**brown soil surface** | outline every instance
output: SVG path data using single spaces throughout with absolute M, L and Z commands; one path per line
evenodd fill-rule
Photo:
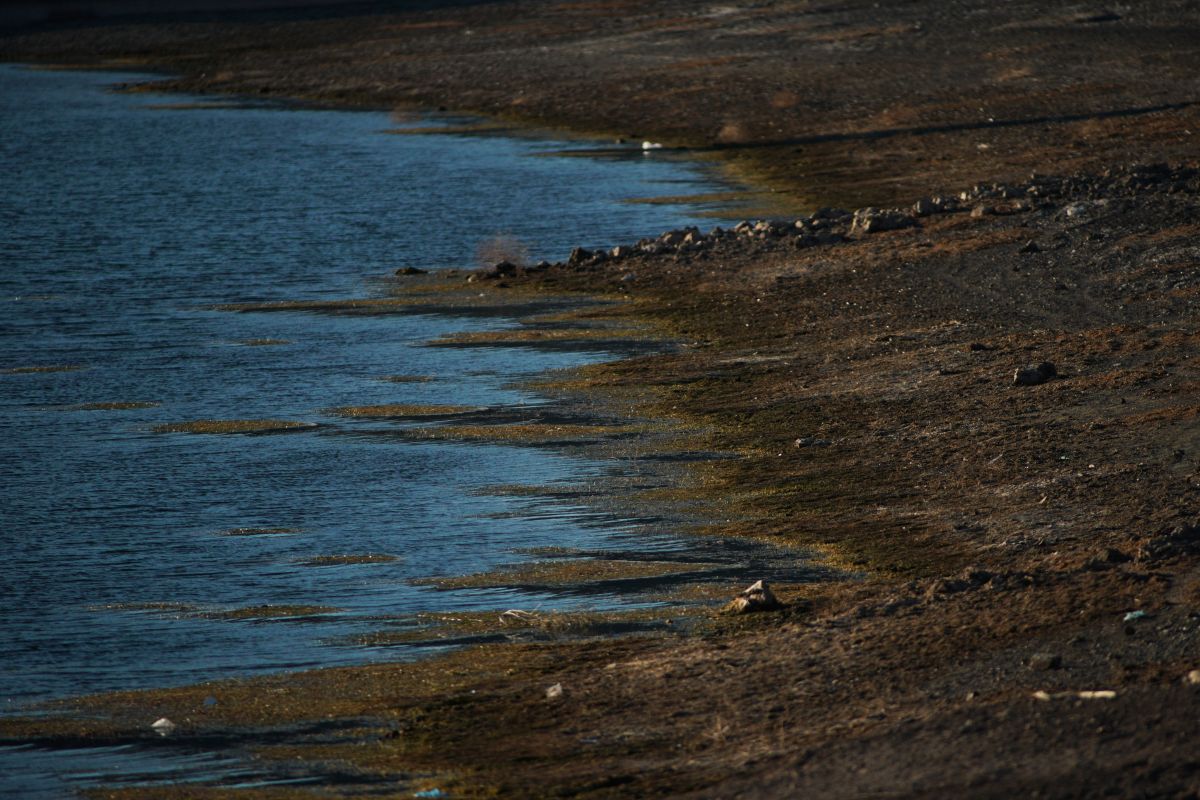
M 250 749 L 328 776 L 317 792 L 401 792 L 436 784 L 456 796 L 733 797 L 1197 797 L 1200 785 L 1195 736 L 1200 690 L 1187 676 L 1200 666 L 1200 474 L 1196 298 L 1200 298 L 1200 175 L 1195 169 L 1200 63 L 1200 7 L 1170 0 L 1106 7 L 1075 3 L 770 3 L 710 5 L 652 2 L 523 2 L 385 15 L 84 28 L 0 39 L 3 57 L 81 62 L 124 57 L 186 73 L 170 87 L 288 96 L 372 105 L 442 105 L 698 147 L 786 192 L 801 206 L 837 201 L 853 207 L 965 191 L 927 216 L 899 215 L 903 228 L 870 234 L 837 213 L 720 236 L 669 236 L 617 258 L 585 256 L 542 269 L 471 274 L 472 288 L 491 294 L 580 291 L 624 302 L 577 312 L 599 320 L 634 315 L 672 333 L 682 347 L 585 370 L 575 387 L 681 424 L 704 446 L 741 457 L 693 464 L 687 493 L 714 521 L 707 532 L 809 547 L 866 576 L 792 590 L 785 611 L 713 620 L 682 636 L 470 648 L 442 659 L 86 700 L 86 717 L 5 723 L 4 736 L 55 743 L 141 741 L 160 714 L 180 722 L 177 743 Z M 1036 385 L 1014 385 L 1014 369 L 1052 361 L 1057 375 Z M 256 790 L 255 797 L 308 796 L 313 787 Z M 176 788 L 174 797 L 229 796 L 229 789 Z M 1185 162 L 1174 168 L 1129 168 L 1136 161 Z M 112 796 L 163 796 L 160 788 Z M 1030 170 L 1072 177 L 1030 179 Z

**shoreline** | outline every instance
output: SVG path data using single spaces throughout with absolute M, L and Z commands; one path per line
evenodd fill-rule
M 1200 701 L 1196 669 L 1200 482 L 1195 452 L 1195 254 L 1200 178 L 1189 142 L 1196 109 L 1186 97 L 1174 111 L 1051 122 L 1018 152 L 1002 137 L 982 150 L 945 129 L 926 142 L 892 142 L 918 149 L 881 171 L 894 184 L 846 188 L 853 177 L 882 166 L 854 149 L 857 133 L 827 143 L 850 149 L 826 194 L 906 200 L 901 209 L 817 214 L 713 237 L 674 232 L 615 257 L 584 255 L 542 269 L 473 273 L 472 287 L 487 293 L 622 292 L 632 308 L 594 310 L 596 318 L 633 311 L 686 343 L 680 352 L 641 356 L 584 370 L 572 387 L 683 421 L 707 449 L 741 453 L 737 460 L 694 464 L 686 501 L 719 512 L 707 534 L 811 547 L 867 578 L 789 590 L 783 612 L 716 618 L 698 635 L 473 648 L 421 664 L 383 665 L 218 684 L 233 701 L 208 711 L 201 702 L 214 685 L 84 699 L 67 727 L 6 723 L 5 737 L 61 743 L 150 741 L 145 708 L 189 723 L 177 743 L 216 741 L 321 775 L 327 792 L 438 789 L 454 796 L 858 796 L 1165 795 L 1195 792 L 1200 768 L 1185 747 Z M 1114 41 L 1113 70 L 1144 61 L 1145 32 L 1174 7 L 1164 2 L 1127 18 L 1065 20 L 1024 35 L 1031 75 L 1049 63 L 1070 75 L 1076 39 Z M 1154 96 L 1186 95 L 1196 49 L 1181 48 L 1100 93 L 1106 97 L 1137 95 L 1159 76 Z M 899 40 L 879 58 L 911 66 L 926 31 L 875 31 L 834 41 Z M 1020 97 L 988 96 L 1011 111 L 1064 115 L 1055 92 Z M 154 788 L 98 796 L 225 797 L 228 788 Z M 684 16 L 684 30 L 737 31 L 740 21 Z M 563 13 L 534 2 L 528 25 L 555 27 Z M 445 23 L 491 8 L 418 15 L 411 24 Z M 509 70 L 495 80 L 496 93 L 526 86 L 528 76 Z M 805 192 L 794 163 L 778 173 L 798 200 Z M 442 24 L 432 42 L 465 48 L 467 77 L 477 54 L 448 37 Z M 598 117 L 621 114 L 615 87 L 599 104 Z M 234 73 L 222 85 L 248 87 L 274 78 Z M 246 797 L 309 796 L 306 789 L 244 791 Z M 867 54 L 848 83 L 860 87 L 878 56 Z M 1090 125 L 1088 147 L 1053 139 Z M 776 153 L 779 139 L 748 134 L 749 145 Z M 716 81 L 731 61 L 693 67 Z M 702 124 L 681 100 L 679 126 Z M 306 75 L 339 72 L 315 57 Z M 1033 164 L 1041 176 L 1012 177 L 1018 164 Z M 538 107 L 563 101 L 553 82 Z M 991 12 L 1018 18 L 1029 6 Z M 664 15 L 682 4 L 649 4 Z M 325 36 L 356 35 L 335 25 Z M 931 180 L 928 162 L 947 167 Z

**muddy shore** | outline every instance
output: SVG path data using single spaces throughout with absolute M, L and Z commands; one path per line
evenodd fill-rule
M 689 149 L 766 188 L 791 217 L 716 234 L 680 232 L 536 269 L 488 269 L 436 279 L 495 297 L 582 292 L 616 302 L 575 311 L 577 322 L 647 321 L 683 346 L 584 370 L 564 388 L 682 425 L 689 447 L 740 455 L 691 465 L 684 498 L 714 521 L 697 536 L 748 537 L 811 550 L 859 577 L 788 589 L 782 612 L 708 618 L 690 634 L 472 647 L 442 659 L 84 699 L 75 717 L 5 721 L 0 737 L 56 745 L 155 741 L 146 716 L 179 721 L 170 746 L 230 747 L 323 779 L 316 785 L 245 790 L 238 797 L 287 797 L 443 790 L 453 796 L 1041 796 L 1191 797 L 1200 792 L 1200 762 L 1191 743 L 1200 706 L 1200 459 L 1196 307 L 1200 291 L 1200 182 L 1194 133 L 1200 129 L 1200 8 L 1169 0 L 1110 8 L 1073 3 L 727 4 L 664 2 L 489 3 L 447 10 L 90 26 L 21 33 L 0 38 L 0 58 L 161 68 L 182 74 L 164 87 L 386 107 L 444 107 Z M 229 788 L 173 787 L 169 797 L 225 797 Z M 108 797 L 167 797 L 151 788 L 96 793 Z

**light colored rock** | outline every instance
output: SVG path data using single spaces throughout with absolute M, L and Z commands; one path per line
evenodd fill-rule
M 780 609 L 781 605 L 765 581 L 759 580 L 742 592 L 723 608 L 723 612 L 731 614 L 741 614 Z
M 562 698 L 564 693 L 564 690 L 560 682 L 553 685 L 547 688 L 545 692 L 547 699 L 554 700 Z

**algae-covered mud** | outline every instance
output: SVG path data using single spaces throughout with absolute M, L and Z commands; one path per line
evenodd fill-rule
M 598 502 L 605 481 L 638 479 L 656 488 L 671 478 L 589 444 L 645 431 L 642 421 L 603 418 L 519 382 L 607 357 L 616 348 L 663 347 L 644 331 L 568 332 L 547 317 L 585 304 L 580 297 L 502 303 L 390 276 L 405 266 L 472 268 L 518 241 L 526 259 L 563 258 L 575 244 L 607 246 L 699 220 L 687 204 L 629 204 L 631 197 L 719 190 L 697 167 L 655 159 L 529 158 L 579 144 L 473 135 L 385 136 L 388 116 L 227 103 L 181 106 L 106 89 L 129 76 L 0 68 L 0 165 L 6 177 L 0 204 L 0 297 L 5 305 L 0 360 L 1 493 L 4 605 L 0 711 L 17 712 L 31 703 L 97 691 L 169 686 L 222 677 L 407 657 L 425 651 L 381 646 L 374 634 L 418 613 L 615 611 L 656 605 L 654 574 L 675 580 L 677 571 L 651 571 L 624 559 L 638 585 L 574 594 L 572 577 L 522 586 L 479 578 L 449 592 L 431 579 L 514 569 L 540 548 L 623 549 L 668 561 L 687 554 L 665 520 Z M 64 792 L 46 772 L 90 773 L 79 781 L 120 780 L 122 752 L 114 751 L 93 771 L 92 757 L 6 752 L 0 759 L 26 794 Z M 528 215 L 528 202 L 553 191 L 544 214 Z M 521 495 L 488 488 L 515 482 L 527 489 Z M 129 772 L 175 774 L 132 762 Z M 373 313 L 340 313 L 367 304 Z

